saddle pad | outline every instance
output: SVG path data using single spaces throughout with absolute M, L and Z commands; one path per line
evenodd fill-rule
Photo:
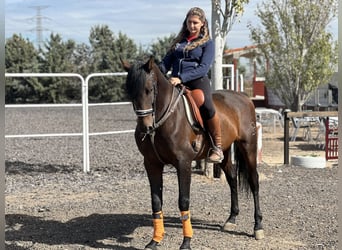
M 193 109 L 190 104 L 186 96 L 184 95 L 182 95 L 184 105 L 185 109 L 186 116 L 188 120 L 189 123 L 193 129 L 197 131 L 202 128 L 202 126 L 196 117 L 195 117 Z

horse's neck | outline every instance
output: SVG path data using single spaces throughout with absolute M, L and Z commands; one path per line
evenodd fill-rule
M 171 106 L 174 101 L 175 97 L 177 94 L 177 92 L 167 79 L 161 73 L 158 77 L 158 86 L 157 105 L 157 116 L 159 116 L 163 115 L 169 106 L 170 104 Z

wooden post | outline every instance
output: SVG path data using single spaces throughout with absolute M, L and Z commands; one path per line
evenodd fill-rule
M 284 164 L 288 165 L 289 163 L 289 118 L 287 117 L 287 113 L 291 111 L 287 109 L 285 110 L 284 111 Z

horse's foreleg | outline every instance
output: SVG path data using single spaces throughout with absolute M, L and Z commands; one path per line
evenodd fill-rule
M 181 246 L 180 249 L 191 249 L 190 246 L 190 242 L 193 235 L 193 233 L 190 216 L 190 208 L 189 210 L 190 202 L 190 195 L 191 173 L 191 162 L 188 162 L 188 163 L 180 165 L 177 169 L 177 173 L 179 186 L 179 198 L 178 202 L 179 208 L 181 214 L 181 218 L 183 231 L 183 241 Z
M 221 167 L 225 174 L 228 183 L 230 188 L 231 198 L 231 205 L 230 214 L 228 218 L 223 227 L 224 232 L 225 231 L 231 231 L 235 229 L 236 225 L 236 218 L 239 214 L 238 195 L 237 174 L 236 167 L 232 165 L 231 157 L 230 148 L 225 152 L 224 162 L 223 160 Z
M 153 237 L 149 244 L 146 245 L 145 249 L 150 249 L 155 250 L 163 238 L 165 230 L 164 229 L 163 213 L 162 211 L 163 199 L 162 195 L 163 189 L 163 180 L 162 178 L 163 166 L 153 166 L 144 164 L 147 172 L 150 185 L 151 197 L 152 209 L 153 213 L 152 215 L 154 231 L 153 232 Z

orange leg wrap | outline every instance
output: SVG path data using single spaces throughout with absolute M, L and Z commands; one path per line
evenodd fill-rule
M 193 236 L 193 232 L 190 217 L 190 211 L 181 211 L 181 217 L 183 229 L 183 236 L 191 238 Z
M 159 243 L 162 240 L 164 236 L 164 231 L 163 214 L 161 210 L 160 212 L 154 213 L 153 216 L 153 223 L 154 229 L 153 240 Z

